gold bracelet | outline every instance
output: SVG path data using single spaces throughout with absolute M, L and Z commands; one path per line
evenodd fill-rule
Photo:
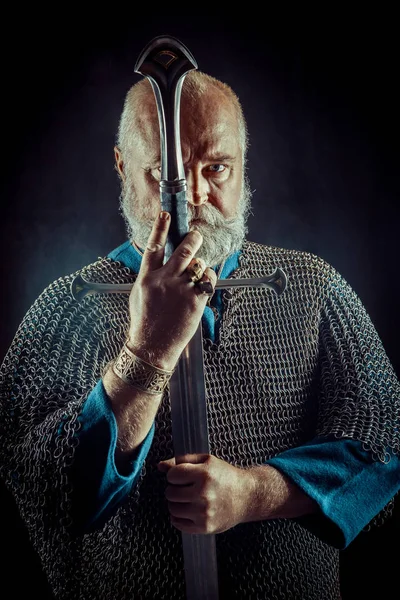
M 115 361 L 113 365 L 113 370 L 116 375 L 126 383 L 149 394 L 157 395 L 163 393 L 168 384 L 171 377 L 174 371 L 169 371 L 161 369 L 145 361 L 138 357 L 124 344 L 122 349 Z

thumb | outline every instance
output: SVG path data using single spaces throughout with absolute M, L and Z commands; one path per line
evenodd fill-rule
M 173 457 L 164 461 L 160 461 L 157 466 L 158 470 L 162 472 L 168 472 L 171 467 L 175 466 L 175 457 Z

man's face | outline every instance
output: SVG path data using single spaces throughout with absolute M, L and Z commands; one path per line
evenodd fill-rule
M 233 106 L 221 92 L 210 92 L 199 102 L 181 103 L 181 139 L 182 155 L 188 188 L 187 193 L 190 229 L 197 229 L 203 234 L 203 244 L 198 254 L 211 266 L 218 264 L 241 246 L 246 232 L 245 226 L 250 194 L 244 178 L 243 154 L 239 138 L 237 117 Z M 141 248 L 145 247 L 154 220 L 160 210 L 160 143 L 158 119 L 154 99 L 150 98 L 138 118 L 135 141 L 129 157 L 124 157 L 124 162 L 117 165 L 123 176 L 123 187 L 121 197 L 122 208 L 130 229 L 130 236 Z

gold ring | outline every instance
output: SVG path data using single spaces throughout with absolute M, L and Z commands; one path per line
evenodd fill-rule
M 200 281 L 203 276 L 206 266 L 202 258 L 193 258 L 186 269 L 186 271 L 189 276 L 190 280 L 194 283 Z

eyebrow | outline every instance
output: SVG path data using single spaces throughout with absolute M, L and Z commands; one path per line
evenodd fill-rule
M 206 153 L 203 158 L 203 161 L 216 163 L 229 162 L 236 162 L 236 157 L 231 155 L 222 153 L 210 154 Z M 153 157 L 155 160 L 147 160 L 144 168 L 153 168 L 161 163 L 161 158 L 159 154 L 157 157 Z
M 236 159 L 236 157 L 226 154 L 219 153 L 215 154 L 206 154 L 204 158 L 207 162 L 234 162 Z
M 145 168 L 153 168 L 157 165 L 160 165 L 161 161 L 161 160 L 160 156 L 156 157 L 147 158 L 145 162 L 143 163 Z

